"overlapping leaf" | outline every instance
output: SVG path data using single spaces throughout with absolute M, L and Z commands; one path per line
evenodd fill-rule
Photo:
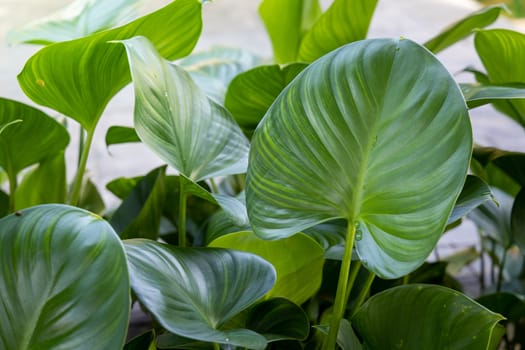
M 471 130 L 466 106 L 458 86 L 438 60 L 424 48 L 408 40 L 373 39 L 347 45 L 315 62 L 287 87 L 272 106 L 254 135 L 247 179 L 246 195 L 248 211 L 252 227 L 259 236 L 273 239 L 286 237 L 319 223 L 338 218 L 347 219 L 351 225 L 359 226 L 356 234 L 358 254 L 368 268 L 384 277 L 399 277 L 411 271 L 421 264 L 433 248 L 441 234 L 463 185 L 469 162 L 472 144 Z

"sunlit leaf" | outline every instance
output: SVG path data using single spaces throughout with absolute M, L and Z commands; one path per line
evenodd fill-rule
M 117 144 L 137 142 L 140 142 L 140 138 L 138 136 L 134 128 L 130 127 L 118 126 L 111 126 L 108 130 L 105 138 L 106 146 Z

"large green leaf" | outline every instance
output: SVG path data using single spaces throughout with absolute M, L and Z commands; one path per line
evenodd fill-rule
M 525 84 L 525 68 L 522 63 L 525 59 L 525 35 L 514 31 L 502 29 L 492 29 L 490 30 L 481 30 L 475 33 L 475 48 L 487 72 L 491 84 L 509 84 L 514 83 Z M 513 100 L 507 102 L 509 107 L 503 110 L 516 121 L 525 127 L 525 100 Z
M 423 343 L 425 349 L 431 350 L 454 349 L 460 350 L 469 349 L 497 349 L 499 341 L 505 330 L 498 322 L 504 319 L 501 315 L 495 314 L 459 292 L 440 286 L 415 284 L 389 289 L 370 298 L 359 310 L 352 320 L 352 324 L 361 336 L 367 349 L 421 349 Z
M 176 0 L 164 8 L 121 27 L 91 35 L 77 40 L 54 44 L 43 48 L 28 60 L 23 70 L 18 76 L 19 82 L 24 92 L 35 102 L 54 109 L 76 120 L 87 130 L 94 129 L 107 103 L 120 89 L 131 81 L 124 47 L 107 41 L 127 39 L 137 35 L 148 37 L 165 58 L 174 59 L 187 55 L 193 48 L 200 34 L 201 28 L 201 2 L 197 0 Z
M 15 121 L 22 120 L 10 125 L 4 129 L 0 136 L 0 167 L 4 168 L 9 175 L 15 175 L 21 170 L 28 166 L 39 162 L 46 158 L 62 152 L 69 143 L 69 135 L 65 128 L 59 123 L 49 116 L 41 111 L 25 104 L 11 100 L 0 98 L 0 125 L 6 125 Z
M 143 0 L 114 0 L 110 1 L 102 0 L 76 0 L 63 9 L 49 16 L 28 24 L 21 28 L 8 33 L 8 41 L 11 43 L 19 43 L 23 42 L 28 43 L 47 44 L 75 39 L 95 33 L 121 24 L 133 18 L 137 11 L 139 3 Z
M 260 66 L 240 74 L 232 80 L 228 88 L 225 99 L 225 107 L 230 111 L 237 122 L 245 132 L 247 134 L 251 135 L 270 106 L 281 92 L 307 65 L 300 63 L 294 63 L 286 66 L 282 68 L 278 65 Z
M 383 277 L 399 277 L 417 268 L 428 255 L 441 235 L 465 180 L 472 147 L 471 129 L 466 106 L 458 86 L 437 59 L 424 48 L 408 40 L 373 39 L 347 45 L 310 65 L 287 87 L 272 106 L 254 134 L 247 178 L 246 196 L 249 218 L 255 233 L 264 238 L 282 238 L 329 220 L 341 218 L 358 227 L 356 237 L 357 251 L 365 266 Z
M 120 349 L 124 344 L 128 323 L 130 306 L 129 283 L 125 254 L 120 240 L 110 226 L 98 216 L 80 209 L 63 205 L 42 205 L 23 210 L 0 220 L 0 301 L 0 349 Z
M 328 9 L 318 20 L 302 40 L 298 56 L 298 61 L 310 62 L 345 44 L 360 40 L 365 39 L 368 31 L 369 26 L 377 4 L 377 0 L 335 0 Z
M 197 182 L 211 177 L 245 172 L 248 158 L 248 142 L 228 111 L 206 96 L 198 87 L 187 72 L 165 60 L 157 53 L 152 45 L 143 36 L 123 41 L 127 51 L 135 89 L 135 127 L 140 139 L 168 164 L 193 181 Z
M 125 248 L 128 256 L 132 288 L 138 298 L 164 328 L 173 333 L 187 338 L 245 347 L 252 349 L 263 349 L 266 345 L 265 337 L 247 329 L 220 329 L 225 323 L 264 295 L 272 286 L 275 280 L 275 271 L 271 265 L 258 256 L 247 253 L 223 249 L 201 248 L 179 248 L 145 240 L 136 239 L 125 241 Z
M 452 24 L 436 36 L 425 43 L 424 46 L 434 53 L 437 53 L 445 49 L 468 36 L 476 29 L 485 27 L 496 21 L 502 10 L 506 9 L 505 5 L 499 4 L 501 5 L 488 6 L 481 9 Z
M 263 0 L 259 8 L 259 12 L 271 40 L 273 49 L 275 62 L 281 64 L 293 62 L 297 60 L 301 41 L 304 35 L 312 26 L 319 17 L 322 11 L 318 0 L 290 0 L 286 1 L 276 0 Z
M 288 238 L 277 241 L 266 241 L 259 238 L 251 232 L 238 232 L 219 237 L 208 246 L 235 249 L 256 254 L 268 261 L 274 266 L 277 272 L 277 279 L 271 291 L 267 294 L 267 298 L 276 297 L 284 297 L 298 304 L 302 304 L 316 293 L 321 284 L 324 259 L 324 250 L 311 238 L 303 234 L 298 234 Z

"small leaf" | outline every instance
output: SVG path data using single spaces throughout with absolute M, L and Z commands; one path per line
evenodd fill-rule
M 126 143 L 140 142 L 140 139 L 137 134 L 134 128 L 130 127 L 118 126 L 111 126 L 108 130 L 105 138 L 106 146 L 109 147 L 110 145 Z
M 492 199 L 492 193 L 489 186 L 479 178 L 472 175 L 468 175 L 460 195 L 457 200 L 448 222 L 450 224 L 462 218 L 475 208 L 487 201 Z
M 211 100 L 201 91 L 185 71 L 163 59 L 146 39 L 141 36 L 121 42 L 126 46 L 135 89 L 135 128 L 142 141 L 156 153 L 160 158 L 189 179 L 196 182 L 216 176 L 233 174 L 245 172 L 247 166 L 248 150 L 248 142 L 227 110 Z
M 454 349 L 496 349 L 498 342 L 505 330 L 498 322 L 505 319 L 501 315 L 495 314 L 459 292 L 440 286 L 412 284 L 389 289 L 373 296 L 362 306 L 352 320 L 352 324 L 363 340 L 365 348 L 376 349 L 421 349 L 421 344 L 425 344 L 425 349 L 431 350 Z
M 109 182 L 105 187 L 117 197 L 122 200 L 130 193 L 139 181 L 140 181 L 141 177 L 130 178 L 120 177 Z
M 460 84 L 463 93 L 468 106 L 470 109 L 487 104 L 496 102 L 499 100 L 525 99 L 525 84 L 494 85 L 466 84 Z
M 221 326 L 264 295 L 272 286 L 275 280 L 275 271 L 271 265 L 256 255 L 224 249 L 198 248 L 179 248 L 145 240 L 136 239 L 124 241 L 128 257 L 132 289 L 139 300 L 166 330 L 181 336 L 193 339 L 245 347 L 252 349 L 264 349 L 267 341 L 261 335 L 246 329 L 236 329 L 222 330 Z
M 46 45 L 52 43 L 71 40 L 83 37 L 124 23 L 132 19 L 135 15 L 138 9 L 138 5 L 143 0 L 114 0 L 110 1 L 98 0 L 76 0 L 63 9 L 49 16 L 28 24 L 21 28 L 8 33 L 8 41 L 11 43 L 27 43 L 42 44 Z
M 118 237 L 109 225 L 98 216 L 74 207 L 50 204 L 38 206 L 23 210 L 0 220 L 0 300 L 0 349 L 119 349 L 123 346 L 127 330 L 130 308 L 129 282 L 124 250 Z
M 500 5 L 488 6 L 481 9 L 452 24 L 436 36 L 425 43 L 424 46 L 434 53 L 442 51 L 450 46 L 472 34 L 474 30 L 485 27 L 495 22 L 503 10 L 508 10 L 504 4 L 498 4 Z
M 208 246 L 235 249 L 256 254 L 268 261 L 274 266 L 277 272 L 277 279 L 273 288 L 267 294 L 266 298 L 277 297 L 283 297 L 296 303 L 301 304 L 314 295 L 320 287 L 324 260 L 324 251 L 314 240 L 303 234 L 299 234 L 277 241 L 269 241 L 260 239 L 251 232 L 238 232 L 219 237 Z

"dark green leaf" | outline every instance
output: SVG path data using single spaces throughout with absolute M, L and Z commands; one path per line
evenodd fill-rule
M 136 337 L 131 340 L 125 345 L 123 350 L 156 350 L 155 341 L 155 332 L 152 330 Z
M 203 342 L 179 336 L 175 334 L 169 333 L 164 333 L 158 337 L 157 346 L 160 349 L 174 349 L 201 350 L 213 350 L 214 348 L 213 343 Z
M 166 198 L 165 177 L 166 165 L 152 171 L 142 178 L 133 189 L 126 197 L 111 218 L 110 223 L 115 230 L 122 239 L 135 238 L 146 238 L 154 240 L 158 239 L 161 218 Z
M 521 318 L 525 318 L 525 304 L 523 298 L 518 296 L 514 294 L 501 292 L 493 294 L 485 295 L 477 299 L 476 301 L 494 312 L 499 313 L 507 318 L 511 322 L 516 322 Z
M 138 298 L 164 328 L 173 333 L 192 339 L 246 347 L 253 349 L 263 349 L 266 345 L 266 340 L 261 335 L 246 329 L 236 329 L 222 330 L 221 326 L 264 295 L 272 286 L 275 280 L 275 271 L 271 265 L 256 255 L 224 249 L 198 248 L 179 248 L 146 240 L 134 239 L 125 241 L 130 269 L 131 285 Z
M 84 181 L 78 206 L 82 208 L 97 214 L 102 214 L 105 210 L 105 205 L 103 199 L 98 190 L 97 186 L 93 183 L 91 179 L 87 178 Z
M 252 232 L 236 232 L 218 238 L 208 246 L 226 248 L 249 252 L 258 255 L 271 263 L 277 271 L 277 279 L 273 288 L 266 297 L 284 297 L 300 305 L 314 295 L 319 288 L 321 283 L 324 258 L 324 251 L 313 239 L 303 234 L 299 234 L 276 241 L 263 240 L 259 238 Z
M 498 149 L 487 147 L 475 147 L 472 157 L 471 164 L 471 168 L 474 174 L 482 179 L 493 187 L 497 187 L 514 196 L 518 193 L 522 185 L 513 178 L 515 177 L 521 181 L 520 170 L 512 170 L 517 166 L 519 166 L 520 160 L 519 153 L 503 151 Z M 493 160 L 509 156 L 508 160 L 493 162 Z M 498 165 L 503 165 L 503 169 Z M 506 172 L 509 171 L 512 175 Z
M 308 336 L 310 327 L 308 319 L 304 311 L 299 306 L 288 300 L 283 298 L 273 298 L 260 303 L 253 307 L 250 311 L 246 321 L 246 327 L 260 334 L 264 335 L 269 342 L 273 342 L 283 340 L 304 340 Z
M 216 176 L 242 173 L 246 171 L 249 146 L 246 139 L 228 111 L 207 97 L 184 70 L 163 59 L 151 44 L 144 37 L 137 37 L 122 42 L 127 49 L 135 90 L 135 127 L 140 139 L 164 161 L 185 176 L 196 182 Z
M 472 210 L 487 201 L 492 199 L 492 194 L 489 186 L 479 178 L 472 175 L 468 175 L 460 195 L 457 200 L 448 222 L 450 224 L 460 219 Z
M 345 243 L 347 228 L 347 221 L 339 219 L 329 222 L 325 222 L 304 230 L 304 233 L 308 235 L 318 242 L 322 246 L 325 251 L 325 257 L 328 259 L 342 260 L 343 249 L 342 249 Z
M 318 60 L 305 69 L 278 97 L 254 134 L 251 150 L 246 189 L 246 201 L 251 225 L 257 235 L 273 239 L 286 237 L 323 222 L 341 218 L 358 227 L 356 241 L 357 252 L 367 268 L 383 277 L 393 278 L 402 276 L 420 266 L 432 250 L 443 231 L 466 177 L 472 146 L 471 129 L 466 106 L 457 84 L 437 59 L 424 48 L 408 40 L 373 39 L 350 44 Z
M 496 21 L 502 10 L 506 9 L 505 5 L 499 4 L 501 5 L 488 6 L 481 9 L 452 24 L 436 36 L 425 43 L 424 46 L 434 53 L 437 53 L 445 49 L 470 35 L 476 29 L 484 28 Z
M 359 310 L 352 320 L 352 324 L 364 341 L 365 348 L 372 349 L 421 349 L 422 343 L 427 350 L 458 349 L 496 349 L 498 342 L 504 332 L 504 328 L 497 323 L 505 318 L 492 312 L 460 293 L 444 287 L 429 285 L 407 285 L 390 289 L 371 297 Z
M 362 346 L 361 343 L 353 330 L 349 321 L 343 318 L 340 323 L 339 332 L 338 331 L 337 342 L 341 349 L 342 350 L 362 350 Z
M 140 142 L 140 139 L 137 134 L 134 128 L 130 127 L 118 126 L 111 126 L 108 130 L 105 138 L 106 146 L 109 147 L 110 145 L 136 142 Z
M 511 212 L 510 224 L 510 228 L 514 239 L 522 251 L 522 253 L 525 252 L 525 187 L 523 187 L 516 197 L 515 196 Z
M 91 35 L 87 37 L 48 46 L 42 49 L 29 59 L 18 78 L 23 91 L 35 102 L 53 109 L 79 122 L 88 132 L 94 129 L 106 105 L 113 96 L 131 80 L 124 47 L 107 41 L 128 39 L 134 36 L 141 35 L 149 38 L 165 58 L 174 59 L 187 55 L 193 48 L 200 34 L 201 28 L 201 2 L 197 0 L 176 0 L 164 8 L 121 27 Z
M 120 240 L 110 226 L 98 216 L 80 209 L 63 205 L 42 205 L 23 210 L 0 220 L 0 301 L 0 349 L 120 349 L 124 345 L 130 310 L 129 282 L 125 255 Z

